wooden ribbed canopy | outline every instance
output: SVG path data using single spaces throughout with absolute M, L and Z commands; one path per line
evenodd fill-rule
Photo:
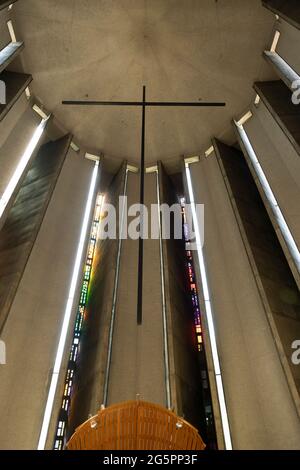
M 100 411 L 94 416 L 77 428 L 74 434 L 67 445 L 67 450 L 204 450 L 205 446 L 196 428 L 181 418 L 177 417 L 176 414 L 158 405 L 152 403 L 141 401 L 129 401 L 122 403 L 113 405 Z

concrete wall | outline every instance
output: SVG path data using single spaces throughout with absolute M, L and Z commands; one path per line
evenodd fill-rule
M 0 367 L 0 414 L 2 423 L 7 423 L 0 429 L 0 449 L 35 449 L 38 441 L 48 390 L 50 375 L 54 362 L 75 257 L 76 253 L 91 175 L 93 168 L 92 164 L 70 150 L 61 173 L 36 241 L 30 256 L 1 339 L 6 342 L 7 352 L 7 365 Z
M 214 153 L 210 157 L 190 166 L 196 203 L 205 203 L 205 238 L 204 253 L 213 309 L 215 327 L 225 391 L 225 395 L 234 449 L 282 449 L 299 448 L 300 430 L 299 420 L 278 355 L 254 277 L 228 195 L 225 184 Z

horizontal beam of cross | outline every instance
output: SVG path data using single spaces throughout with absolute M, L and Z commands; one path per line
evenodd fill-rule
M 177 107 L 175 106 L 182 107 L 223 107 L 227 104 L 223 102 L 143 102 L 119 101 L 121 102 L 115 101 L 76 101 L 72 100 L 70 101 L 62 101 L 62 105 L 69 105 L 92 106 L 134 106 L 157 107 Z

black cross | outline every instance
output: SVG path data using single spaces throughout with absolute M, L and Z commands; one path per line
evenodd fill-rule
M 140 196 L 140 203 L 142 208 L 144 201 L 144 184 L 145 162 L 145 121 L 146 107 L 223 107 L 227 104 L 223 102 L 146 102 L 146 87 L 143 85 L 143 97 L 142 101 L 78 101 L 62 101 L 63 105 L 97 106 L 138 106 L 142 107 L 142 121 L 141 144 L 141 159 Z M 143 284 L 143 249 L 142 226 L 142 214 L 140 214 L 141 218 L 140 230 L 139 247 L 138 270 L 138 286 L 137 309 L 137 321 L 138 325 L 142 325 L 142 306 Z

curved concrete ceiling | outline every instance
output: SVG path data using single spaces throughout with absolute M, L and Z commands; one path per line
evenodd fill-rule
M 117 108 L 67 107 L 60 104 L 63 99 L 135 100 L 141 99 L 143 83 L 147 86 L 148 100 L 209 101 L 226 101 L 226 108 L 156 108 L 147 111 L 146 152 L 146 165 L 160 159 L 166 162 L 180 159 L 182 154 L 197 154 L 206 149 L 212 136 L 230 139 L 231 119 L 244 111 L 254 96 L 252 85 L 254 81 L 272 78 L 273 74 L 262 58 L 262 50 L 270 45 L 275 17 L 262 7 L 259 0 L 35 0 L 21 0 L 14 5 L 17 37 L 25 41 L 25 49 L 22 55 L 22 68 L 33 75 L 32 91 L 69 131 L 73 132 L 78 142 L 90 150 L 100 150 L 109 156 L 126 159 L 138 163 L 140 152 L 141 111 L 131 108 Z

